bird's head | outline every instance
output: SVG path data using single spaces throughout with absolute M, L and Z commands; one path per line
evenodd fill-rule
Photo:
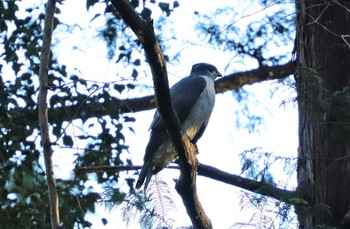
M 220 72 L 218 71 L 216 67 L 210 64 L 204 63 L 199 63 L 194 65 L 193 64 L 192 69 L 190 74 L 191 76 L 206 75 L 210 77 L 210 78 L 214 80 L 218 77 L 220 77 L 222 76 Z

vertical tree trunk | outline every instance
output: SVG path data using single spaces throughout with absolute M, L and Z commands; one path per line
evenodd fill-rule
M 296 0 L 297 20 L 297 36 L 296 40 L 298 72 L 296 77 L 298 92 L 299 116 L 299 140 L 298 189 L 304 193 L 306 200 L 310 203 L 310 208 L 296 208 L 301 228 L 314 228 L 318 226 L 331 226 L 341 228 L 350 228 L 346 215 L 350 204 L 350 100 L 350 6 L 350 1 L 306 0 Z
M 59 201 L 56 181 L 54 176 L 52 158 L 52 153 L 53 153 L 49 134 L 48 115 L 47 99 L 48 81 L 48 77 L 51 45 L 53 28 L 54 26 L 54 15 L 56 7 L 56 0 L 48 0 L 46 5 L 44 30 L 42 47 L 40 57 L 39 82 L 38 109 L 39 122 L 41 134 L 41 141 L 43 149 L 46 175 L 47 179 L 48 187 L 48 194 L 49 202 L 48 204 L 52 229 L 58 229 L 60 224 L 59 209 Z

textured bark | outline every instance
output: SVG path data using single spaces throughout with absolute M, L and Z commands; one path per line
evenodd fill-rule
M 39 83 L 38 110 L 40 130 L 41 132 L 41 142 L 43 147 L 45 167 L 48 186 L 49 208 L 51 224 L 51 228 L 55 229 L 59 228 L 59 224 L 60 220 L 59 217 L 58 196 L 56 184 L 56 181 L 54 177 L 52 161 L 52 152 L 51 143 L 49 135 L 48 119 L 47 110 L 48 112 L 47 103 L 48 77 L 48 69 L 50 57 L 50 50 L 52 37 L 53 25 L 54 14 L 56 9 L 54 0 L 49 0 L 46 5 L 45 20 L 44 30 L 43 41 L 40 58 Z
M 295 62 L 292 61 L 285 64 L 268 67 L 262 67 L 249 71 L 241 72 L 230 74 L 219 79 L 215 81 L 215 87 L 216 93 L 222 93 L 227 91 L 231 91 L 239 88 L 245 85 L 249 85 L 269 80 L 283 79 L 295 73 Z
M 331 226 L 339 228 L 349 228 L 348 220 L 346 216 L 350 202 L 350 139 L 349 111 L 350 111 L 349 98 L 342 100 L 335 95 L 350 86 L 350 48 L 347 43 L 349 39 L 344 35 L 349 35 L 350 29 L 350 1 L 301 0 L 296 2 L 297 12 L 297 72 L 296 77 L 298 92 L 299 114 L 299 144 L 298 189 L 304 193 L 304 197 L 309 203 L 310 208 L 296 208 L 301 228 L 313 228 L 317 226 Z M 311 217 L 308 213 L 310 209 L 314 209 Z
M 177 190 L 183 201 L 194 228 L 213 228 L 210 220 L 202 207 L 197 194 L 196 185 L 197 161 L 195 153 L 195 147 L 190 142 L 187 136 L 182 133 L 180 122 L 171 103 L 169 87 L 166 66 L 166 62 L 159 45 L 155 37 L 152 22 L 147 22 L 138 16 L 138 15 L 127 0 L 111 0 L 111 2 L 118 12 L 120 16 L 130 28 L 134 31 L 142 45 L 151 68 L 153 78 L 155 94 L 155 98 L 158 110 L 162 118 L 164 124 L 169 134 L 171 140 L 179 156 L 180 168 L 180 177 L 177 183 Z

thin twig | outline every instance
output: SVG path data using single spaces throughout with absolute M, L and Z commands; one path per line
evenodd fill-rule
M 50 50 L 52 38 L 54 15 L 56 7 L 55 4 L 55 0 L 48 0 L 46 6 L 45 19 L 43 39 L 43 45 L 41 51 L 40 59 L 39 80 L 39 92 L 38 101 L 39 121 L 42 139 L 41 143 L 43 147 L 46 173 L 48 188 L 49 205 L 50 211 L 51 228 L 55 229 L 59 228 L 60 219 L 59 216 L 58 198 L 56 182 L 54 175 L 52 161 L 52 152 L 51 143 L 49 135 L 48 118 L 47 98 L 48 82 L 48 72 L 50 56 Z

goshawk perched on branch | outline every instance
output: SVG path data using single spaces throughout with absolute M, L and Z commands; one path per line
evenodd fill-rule
M 177 83 L 170 89 L 170 93 L 173 105 L 177 115 L 181 123 L 182 130 L 189 138 L 194 145 L 202 135 L 207 125 L 213 109 L 215 101 L 215 95 L 214 80 L 222 75 L 218 71 L 215 66 L 205 63 L 199 63 L 194 65 L 193 66 L 190 75 L 184 78 Z M 146 152 L 144 158 L 144 163 L 135 188 L 139 189 L 145 181 L 144 190 L 146 190 L 151 178 L 153 174 L 156 174 L 176 159 L 177 155 L 158 111 L 156 111 L 153 121 L 150 127 L 151 131 L 149 143 L 146 148 Z

